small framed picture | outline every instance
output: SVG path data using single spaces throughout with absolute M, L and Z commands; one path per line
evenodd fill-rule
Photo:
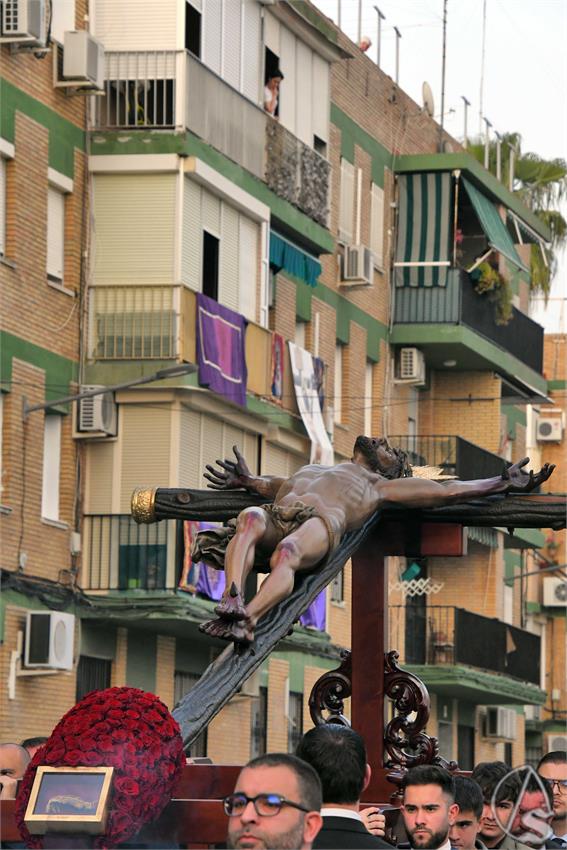
M 33 834 L 44 834 L 48 832 L 68 832 L 98 834 L 104 832 L 106 821 L 113 771 L 114 767 L 56 767 L 40 766 L 37 770 L 28 803 L 24 820 L 29 831 Z

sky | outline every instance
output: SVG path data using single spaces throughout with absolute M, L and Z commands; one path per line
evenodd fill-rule
M 567 158 L 567 0 L 486 0 L 486 28 L 482 112 L 499 133 L 518 131 L 522 138 L 522 152 L 532 151 L 546 158 Z M 436 120 L 440 120 L 441 93 L 443 0 L 362 0 L 362 35 L 369 35 L 373 43 L 367 54 L 375 61 L 377 54 L 377 5 L 386 18 L 382 23 L 381 68 L 394 77 L 396 36 L 393 27 L 397 26 L 402 36 L 399 43 L 399 84 L 418 104 L 422 105 L 422 83 L 427 81 L 433 90 Z M 469 136 L 478 134 L 480 121 L 483 13 L 484 0 L 447 0 L 447 33 L 445 101 L 445 128 L 456 137 L 462 139 L 464 127 L 463 95 L 469 100 L 468 123 Z M 547 309 L 535 302 L 531 315 L 551 332 L 567 331 L 567 252 L 563 252 Z M 341 0 L 341 27 L 353 40 L 357 41 L 359 0 Z M 339 0 L 313 0 L 316 6 L 337 23 Z M 561 211 L 567 219 L 566 202 Z

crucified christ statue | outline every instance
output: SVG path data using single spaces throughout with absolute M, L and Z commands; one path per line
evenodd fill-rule
M 547 464 L 536 474 L 522 470 L 530 461 L 526 458 L 504 470 L 500 477 L 468 481 L 452 480 L 445 483 L 414 477 L 405 452 L 390 446 L 386 439 L 360 436 L 356 439 L 351 460 L 334 466 L 306 465 L 288 478 L 252 475 L 237 447 L 233 448 L 236 460 L 217 460 L 218 468 L 208 465 L 205 476 L 211 483 L 207 486 L 219 490 L 242 488 L 273 500 L 273 504 L 243 509 L 236 521 L 236 529 L 226 548 L 224 562 L 226 589 L 215 610 L 217 618 L 200 625 L 201 632 L 245 646 L 253 642 L 255 626 L 259 619 L 291 593 L 296 571 L 312 569 L 335 550 L 345 533 L 361 527 L 372 514 L 388 505 L 399 505 L 409 508 L 430 508 L 464 502 L 474 498 L 501 493 L 528 493 L 549 478 L 555 466 Z M 269 562 L 270 572 L 252 600 L 245 605 L 242 593 L 245 581 L 259 554 Z M 206 540 L 201 548 L 199 537 L 206 538 L 208 531 L 198 535 L 193 560 L 207 560 Z

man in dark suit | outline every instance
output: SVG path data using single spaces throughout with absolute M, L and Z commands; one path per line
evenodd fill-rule
M 310 730 L 303 737 L 297 749 L 297 756 L 312 766 L 321 780 L 323 795 L 323 806 L 321 810 L 323 825 L 313 844 L 313 850 L 356 850 L 360 848 L 392 848 L 386 842 L 370 833 L 366 828 L 359 814 L 359 802 L 362 793 L 370 781 L 371 769 L 366 760 L 366 749 L 362 737 L 353 730 L 336 724 L 327 724 Z

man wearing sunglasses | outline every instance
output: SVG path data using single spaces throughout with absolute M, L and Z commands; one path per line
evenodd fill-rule
M 224 799 L 224 809 L 229 818 L 227 844 L 229 848 L 241 850 L 311 850 L 313 840 L 323 825 L 320 810 L 322 803 L 321 785 L 318 776 L 312 767 L 293 755 L 276 753 L 258 757 L 247 764 L 238 777 L 234 793 Z
M 538 764 L 537 771 L 540 777 L 549 784 L 553 797 L 553 803 L 554 817 L 551 825 L 554 831 L 554 837 L 567 842 L 567 751 L 553 751 L 545 755 Z

